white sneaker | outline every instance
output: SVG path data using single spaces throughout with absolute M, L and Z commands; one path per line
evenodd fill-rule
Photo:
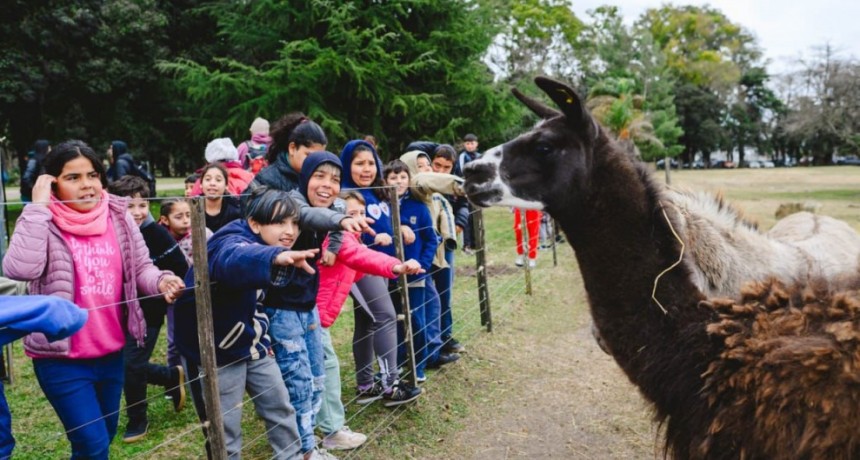
M 515 264 L 516 266 L 521 267 L 524 265 L 524 258 L 522 255 L 518 255 L 515 260 Z
M 336 457 L 328 453 L 325 449 L 321 449 L 315 448 L 311 453 L 311 455 L 307 458 L 310 460 L 338 460 Z
M 345 450 L 354 449 L 366 442 L 367 436 L 363 434 L 354 432 L 347 426 L 345 426 L 336 432 L 335 432 L 324 437 L 322 444 L 323 448 L 330 450 Z
M 529 259 L 528 264 L 529 268 L 535 268 L 536 266 L 536 259 Z

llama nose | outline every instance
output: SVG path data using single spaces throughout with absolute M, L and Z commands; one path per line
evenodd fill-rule
M 489 182 L 493 180 L 498 172 L 495 164 L 489 163 L 472 162 L 467 164 L 464 170 L 464 176 L 466 183 L 474 183 L 478 184 L 484 182 Z

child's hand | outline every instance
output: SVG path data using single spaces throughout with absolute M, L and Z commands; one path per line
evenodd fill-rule
M 415 235 L 413 231 L 409 226 L 401 225 L 401 233 L 403 240 L 404 244 L 408 245 L 413 243 L 416 239 Z
M 411 259 L 397 265 L 393 268 L 393 272 L 398 275 L 402 274 L 413 275 L 423 273 L 425 273 L 425 270 L 421 268 L 420 263 L 413 259 Z
M 324 266 L 333 266 L 336 260 L 336 254 L 333 253 L 327 250 L 325 251 L 324 251 L 322 256 L 320 260 L 320 264 Z
M 42 174 L 37 179 L 32 190 L 32 203 L 45 205 L 49 204 L 52 191 L 52 184 L 56 182 L 56 177 L 48 174 Z
M 377 234 L 369 225 L 374 222 L 373 219 L 348 216 L 341 220 L 341 226 L 343 230 L 358 233 L 364 232 L 372 235 L 372 236 Z
M 378 234 L 377 234 L 374 240 L 374 244 L 376 245 L 383 246 L 387 246 L 391 245 L 393 241 L 391 236 L 385 233 L 380 233 Z
M 274 264 L 282 266 L 294 266 L 304 270 L 310 274 L 314 274 L 315 270 L 307 263 L 307 259 L 313 258 L 319 251 L 319 249 L 308 249 L 310 250 L 292 251 L 282 251 L 275 259 Z
M 456 225 L 455 228 L 456 228 L 456 232 L 457 234 L 461 234 L 463 231 L 463 227 L 458 225 Z
M 163 294 L 166 302 L 172 304 L 180 297 L 185 287 L 183 279 L 174 275 L 163 276 L 158 285 L 159 292 Z

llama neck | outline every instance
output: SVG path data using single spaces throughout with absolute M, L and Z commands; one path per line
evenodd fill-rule
M 625 157 L 619 155 L 595 164 L 589 192 L 569 195 L 583 197 L 582 201 L 566 208 L 549 206 L 549 210 L 565 231 L 576 253 L 595 323 L 616 359 L 631 379 L 646 391 L 647 383 L 636 380 L 649 377 L 641 369 L 654 364 L 654 360 L 669 350 L 688 348 L 692 337 L 687 333 L 686 324 L 700 324 L 707 319 L 708 312 L 695 306 L 703 297 L 693 284 L 689 269 L 683 262 L 660 276 L 655 297 L 667 311 L 665 314 L 651 298 L 656 278 L 679 259 L 680 245 L 666 216 L 661 209 L 659 192 L 642 166 Z M 702 334 L 693 334 L 697 343 L 706 338 L 702 327 Z M 651 399 L 660 398 L 653 393 Z

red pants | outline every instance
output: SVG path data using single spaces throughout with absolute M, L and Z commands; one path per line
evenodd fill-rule
M 528 246 L 529 250 L 528 259 L 536 259 L 537 255 L 540 226 L 542 216 L 542 212 L 538 210 L 525 210 L 526 220 L 526 224 L 528 235 Z M 521 210 L 515 207 L 514 216 L 514 227 L 517 247 L 516 248 L 518 256 L 524 254 L 522 229 L 521 222 Z

